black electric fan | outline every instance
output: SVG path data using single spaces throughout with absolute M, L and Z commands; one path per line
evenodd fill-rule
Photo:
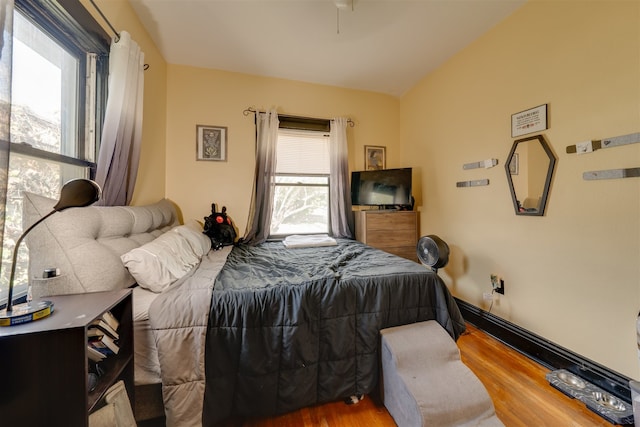
M 435 235 L 428 235 L 420 238 L 417 244 L 417 255 L 420 261 L 425 265 L 429 266 L 437 274 L 438 269 L 444 267 L 448 263 L 449 253 L 449 248 L 446 242 L 437 236 Z

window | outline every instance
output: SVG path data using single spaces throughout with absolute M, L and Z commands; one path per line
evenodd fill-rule
M 278 238 L 293 234 L 307 234 L 328 233 L 330 229 L 329 216 L 330 201 L 329 196 L 330 174 L 329 151 L 329 137 L 326 132 L 279 129 L 276 166 L 275 187 L 270 232 L 271 238 Z
M 79 5 L 76 10 L 63 10 L 56 1 L 45 5 L 28 0 L 16 0 L 13 27 L 11 139 L 8 179 L 8 188 L 0 283 L 0 305 L 5 304 L 13 252 L 16 241 L 22 232 L 22 194 L 26 191 L 57 199 L 62 185 L 72 178 L 93 178 L 100 131 L 101 116 L 106 99 L 107 57 L 109 45 L 106 35 L 94 22 L 87 24 L 87 11 Z M 14 287 L 14 298 L 26 295 L 27 285 L 28 252 L 25 245 L 20 245 Z

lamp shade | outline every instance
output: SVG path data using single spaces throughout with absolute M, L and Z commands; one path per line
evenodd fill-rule
M 85 179 L 75 179 L 69 181 L 62 187 L 60 197 L 53 209 L 58 212 L 71 207 L 85 207 L 90 205 L 99 200 L 101 194 L 101 190 L 99 185 L 93 181 Z

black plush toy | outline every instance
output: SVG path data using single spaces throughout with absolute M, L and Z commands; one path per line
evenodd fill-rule
M 204 218 L 204 228 L 203 233 L 209 237 L 212 243 L 212 249 L 217 250 L 221 249 L 223 246 L 232 245 L 235 243 L 236 235 L 236 231 L 230 218 L 226 214 L 226 206 L 223 206 L 221 212 L 216 212 L 216 205 L 214 202 L 211 206 L 211 215 Z

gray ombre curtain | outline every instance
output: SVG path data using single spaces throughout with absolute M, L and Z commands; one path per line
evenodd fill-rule
M 2 246 L 5 218 L 5 211 L 7 191 L 9 160 L 10 140 L 11 93 L 12 59 L 13 23 L 13 0 L 0 0 L 0 260 L 2 253 Z
M 338 237 L 351 238 L 353 235 L 353 218 L 349 186 L 348 150 L 346 129 L 348 121 L 346 118 L 336 118 L 331 120 L 330 135 L 330 198 L 331 204 L 330 209 L 331 231 L 332 237 Z
M 276 167 L 276 150 L 278 138 L 279 121 L 277 112 L 273 109 L 265 113 L 256 112 L 256 159 L 254 184 L 247 228 L 243 241 L 250 245 L 256 245 L 265 241 L 269 235 L 271 222 L 271 216 L 273 204 L 273 197 L 275 186 L 274 180 Z
M 109 60 L 108 95 L 95 181 L 102 187 L 102 197 L 98 204 L 109 206 L 119 206 L 128 205 L 132 198 L 138 169 L 142 131 L 144 76 L 144 54 L 126 31 L 119 33 L 119 39 L 112 41 Z

